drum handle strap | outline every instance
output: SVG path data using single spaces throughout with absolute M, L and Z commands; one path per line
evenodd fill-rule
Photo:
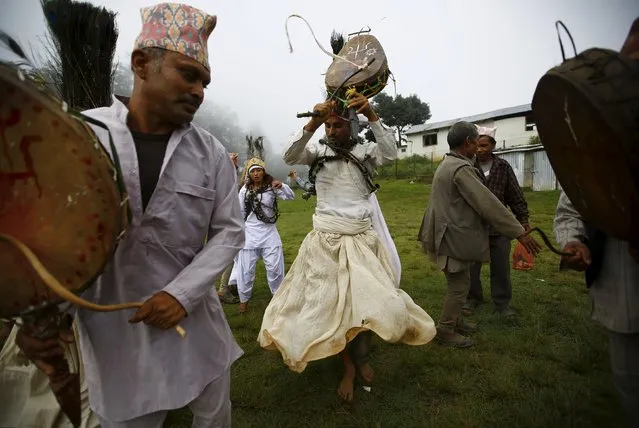
M 348 63 L 357 68 L 363 70 L 369 67 L 370 63 L 360 65 L 353 62 L 349 60 L 345 57 L 342 57 L 331 52 L 324 48 L 321 44 L 317 39 L 310 25 L 306 19 L 301 16 L 297 14 L 292 14 L 287 17 L 285 22 L 285 26 L 286 34 L 289 45 L 289 50 L 292 54 L 293 48 L 290 39 L 288 28 L 288 19 L 295 17 L 301 19 L 306 24 L 310 31 L 316 43 L 320 48 L 323 52 L 330 56 L 335 60 L 343 61 Z
M 565 62 L 566 60 L 565 52 L 563 44 L 559 30 L 559 25 L 561 25 L 565 31 L 569 38 L 571 42 L 575 56 L 577 56 L 577 53 L 574 41 L 569 31 L 562 21 L 559 20 L 555 22 L 560 47 L 563 61 Z
M 103 123 L 78 111 L 72 109 L 68 109 L 68 113 L 81 120 L 102 128 L 106 130 L 108 134 L 111 153 L 116 172 L 116 182 L 118 186 L 118 189 L 123 196 L 127 193 L 122 174 L 122 171 L 117 150 L 113 141 L 111 132 L 107 126 Z M 127 215 L 130 220 L 132 215 L 131 213 L 130 206 L 127 205 Z M 99 142 L 99 138 L 97 137 Z

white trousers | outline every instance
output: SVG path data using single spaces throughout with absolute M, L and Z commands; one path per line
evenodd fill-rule
M 253 287 L 255 278 L 256 265 L 260 257 L 263 259 L 266 270 L 268 284 L 272 294 L 275 294 L 284 278 L 285 270 L 283 250 L 281 246 L 255 249 L 242 249 L 236 257 L 230 283 L 236 283 L 241 303 L 248 302 L 252 296 Z
M 193 415 L 192 428 L 231 428 L 231 409 L 230 392 L 231 374 L 229 369 L 226 373 L 205 387 L 201 394 L 187 405 Z M 159 411 L 126 421 L 116 422 L 107 421 L 100 417 L 101 428 L 162 428 L 169 411 Z

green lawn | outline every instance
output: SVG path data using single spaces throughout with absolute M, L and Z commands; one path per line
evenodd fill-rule
M 227 316 L 236 338 L 246 354 L 233 366 L 232 391 L 234 427 L 608 427 L 621 425 L 621 413 L 610 377 L 606 334 L 590 320 L 587 293 L 581 274 L 558 272 L 558 256 L 546 250 L 537 258 L 534 271 L 527 272 L 513 271 L 513 306 L 520 314 L 518 322 L 506 323 L 493 314 L 490 305 L 485 305 L 473 319 L 480 323 L 481 331 L 474 336 L 476 345 L 471 349 L 459 350 L 442 347 L 434 343 L 419 347 L 386 344 L 375 338 L 371 362 L 376 370 L 376 379 L 371 393 L 357 389 L 354 404 L 342 404 L 336 394 L 341 368 L 337 357 L 312 363 L 302 374 L 293 373 L 283 365 L 279 353 L 263 351 L 256 342 L 262 315 L 270 295 L 261 263 L 258 267 L 255 294 L 247 315 L 238 315 L 237 306 L 225 306 Z M 406 181 L 382 182 L 378 196 L 403 264 L 402 286 L 435 320 L 439 319 L 445 287 L 444 277 L 424 257 L 415 239 L 429 195 L 429 186 Z M 314 200 L 298 200 L 280 203 L 282 215 L 278 226 L 284 245 L 286 264 L 290 266 L 305 235 L 310 230 Z M 552 236 L 552 220 L 558 192 L 526 192 L 533 223 Z M 187 410 L 172 412 L 165 427 L 189 427 L 191 417 Z M 489 296 L 486 267 L 483 272 L 485 294 Z

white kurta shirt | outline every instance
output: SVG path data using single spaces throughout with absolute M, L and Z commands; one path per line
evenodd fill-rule
M 252 249 L 278 247 L 282 247 L 282 242 L 275 223 L 266 223 L 258 219 L 253 211 L 248 216 L 245 223 L 245 240 L 244 249 Z M 291 200 L 295 198 L 293 190 L 287 185 L 283 183 L 281 188 L 275 189 L 271 188 L 257 195 L 257 197 L 261 204 L 264 212 L 269 217 L 273 216 L 273 209 L 275 198 L 286 200 Z M 243 186 L 239 193 L 239 197 L 242 219 L 246 216 L 244 203 L 246 194 L 248 190 L 246 186 Z
M 351 162 L 336 161 L 325 163 L 324 167 L 319 170 L 316 176 L 315 185 L 317 196 L 316 214 L 335 216 L 353 219 L 361 219 L 370 218 L 372 214 L 372 207 L 370 199 L 370 191 L 367 187 L 361 171 Z M 383 127 L 379 121 L 370 122 L 370 127 L 374 134 L 377 142 L 366 142 L 355 146 L 351 153 L 366 164 L 372 172 L 378 166 L 392 162 L 397 156 L 397 147 L 393 132 Z M 302 164 L 311 165 L 317 156 L 335 155 L 333 151 L 325 145 L 318 143 L 308 143 L 313 134 L 302 129 L 294 136 L 289 148 L 284 155 L 284 161 L 290 165 Z
M 605 243 L 602 267 L 596 279 L 589 290 L 592 303 L 592 318 L 610 331 L 625 334 L 639 334 L 639 263 L 630 256 L 628 242 L 608 236 Z M 562 249 L 571 241 L 584 241 L 587 236 L 588 227 L 585 219 L 576 209 L 562 189 L 557 205 L 554 221 L 554 231 L 556 239 Z
M 91 110 L 84 113 L 109 126 L 118 153 L 132 211 L 132 222 L 112 259 L 97 282 L 82 295 L 85 299 L 102 304 L 109 304 L 144 301 L 160 290 L 175 296 L 189 315 L 179 323 L 188 333 L 183 339 L 173 329 L 162 330 L 139 323 L 127 323 L 136 310 L 126 310 L 102 313 L 79 309 L 77 315 L 81 349 L 92 409 L 110 422 L 126 420 L 156 411 L 179 408 L 196 398 L 208 384 L 225 373 L 242 352 L 234 339 L 212 284 L 244 245 L 244 225 L 237 196 L 237 177 L 227 150 L 209 133 L 194 125 L 185 125 L 171 134 L 156 188 L 145 211 L 142 209 L 138 162 L 134 142 L 126 124 L 128 109 L 115 99 L 111 107 Z M 92 125 L 106 150 L 110 152 L 107 131 Z M 208 232 L 208 243 L 204 244 Z

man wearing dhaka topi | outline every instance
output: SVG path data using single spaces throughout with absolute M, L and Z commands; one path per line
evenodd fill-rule
M 230 366 L 243 353 L 234 339 L 215 291 L 211 284 L 231 262 L 244 244 L 244 229 L 238 197 L 236 172 L 226 150 L 216 138 L 191 122 L 204 97 L 204 90 L 210 81 L 207 41 L 216 24 L 216 17 L 184 4 L 163 3 L 141 9 L 143 26 L 130 59 L 135 81 L 129 100 L 115 99 L 110 107 L 88 110 L 85 114 L 108 125 L 119 158 L 132 212 L 131 224 L 103 273 L 82 297 L 100 304 L 134 301 L 145 302 L 137 311 L 95 312 L 79 308 L 75 314 L 91 409 L 99 416 L 101 428 L 161 428 L 169 410 L 188 406 L 193 415 L 193 428 L 231 427 Z M 30 360 L 46 361 L 46 352 L 56 352 L 57 340 L 45 342 L 19 334 L 16 342 Z M 95 132 L 111 156 L 108 132 L 95 126 Z M 171 329 L 179 323 L 187 333 L 183 338 Z

